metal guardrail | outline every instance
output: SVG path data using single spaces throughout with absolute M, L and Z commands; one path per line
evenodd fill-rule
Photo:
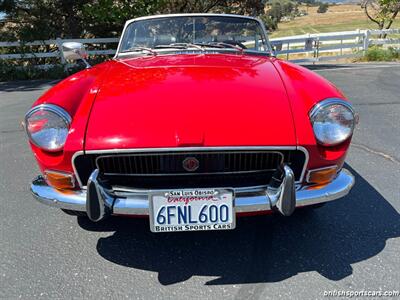
M 271 43 L 275 49 L 275 53 L 280 57 L 286 58 L 287 60 L 300 63 L 303 62 L 314 62 L 359 56 L 361 52 L 367 50 L 370 45 L 392 45 L 397 48 L 400 48 L 400 38 L 388 38 L 387 36 L 395 34 L 400 34 L 400 29 L 391 29 L 387 30 L 362 30 L 339 32 L 316 34 L 311 34 L 271 39 Z M 59 58 L 61 64 L 66 64 L 62 54 L 62 43 L 74 41 L 89 44 L 94 48 L 101 46 L 103 44 L 118 44 L 119 38 L 70 39 L 58 39 L 53 40 L 27 42 L 0 42 L 0 59 L 3 60 L 25 60 L 35 58 Z M 1 49 L 13 47 L 24 47 L 47 46 L 45 45 L 54 47 L 56 50 L 48 52 L 33 52 L 15 53 L 4 53 Z M 112 49 L 102 50 L 92 50 L 88 51 L 89 56 L 98 55 L 114 55 L 116 50 Z M 376 36 L 384 35 L 388 35 L 384 38 L 377 38 Z

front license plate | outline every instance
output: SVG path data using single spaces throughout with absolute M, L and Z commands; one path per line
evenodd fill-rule
M 235 215 L 233 209 L 233 192 L 229 190 L 203 189 L 195 189 L 191 190 L 173 190 L 150 195 L 150 228 L 152 232 L 198 231 L 215 230 L 227 230 L 235 228 Z

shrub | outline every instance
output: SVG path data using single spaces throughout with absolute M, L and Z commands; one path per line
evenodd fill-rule
M 264 23 L 265 26 L 268 31 L 274 31 L 278 29 L 278 23 L 276 19 L 271 18 L 271 16 L 267 15 L 264 14 L 259 17 Z
M 363 60 L 368 61 L 392 61 L 400 59 L 400 50 L 390 47 L 387 49 L 377 46 L 371 46 L 366 52 L 364 56 Z
M 56 65 L 46 68 L 46 69 L 35 66 L 19 66 L 9 62 L 0 61 L 0 81 L 26 80 L 45 79 L 62 79 L 79 70 L 79 68 L 74 67 L 70 69 L 66 70 L 63 65 Z
M 45 79 L 62 79 L 85 68 L 85 66 L 82 62 L 78 62 L 76 65 L 70 66 L 66 69 L 65 65 L 55 63 L 51 61 L 48 65 L 50 65 L 46 68 L 42 68 L 43 65 L 38 65 L 32 64 L 31 60 L 0 60 L 0 81 L 26 80 Z M 104 61 L 109 58 L 106 56 L 99 55 L 97 56 L 92 56 L 89 60 L 90 65 L 95 65 Z
M 318 9 L 317 8 L 317 13 L 326 13 L 328 9 L 329 5 L 328 3 L 320 3 Z

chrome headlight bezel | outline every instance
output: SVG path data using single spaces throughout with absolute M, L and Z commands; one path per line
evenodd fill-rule
M 41 104 L 34 107 L 29 110 L 26 114 L 24 120 L 24 127 L 30 142 L 39 148 L 49 152 L 57 152 L 61 151 L 64 147 L 68 134 L 72 120 L 71 116 L 62 108 L 56 105 L 52 104 Z M 49 147 L 40 142 L 41 141 L 36 140 L 32 133 L 29 129 L 29 119 L 38 112 L 47 112 L 59 118 L 59 119 L 65 126 L 64 128 L 67 132 L 61 143 L 56 147 Z
M 337 98 L 329 98 L 317 103 L 310 111 L 309 116 L 310 120 L 313 130 L 314 135 L 318 143 L 324 146 L 335 146 L 341 144 L 350 138 L 353 134 L 355 127 L 357 123 L 357 119 L 358 117 L 350 103 L 341 99 Z M 332 106 L 336 106 L 337 105 L 341 106 L 345 109 L 352 115 L 352 120 L 351 118 L 352 123 L 350 127 L 347 127 L 348 131 L 342 138 L 334 140 L 333 138 L 328 142 L 326 138 L 325 140 L 320 136 L 319 136 L 314 123 L 317 116 L 322 113 L 327 109 Z

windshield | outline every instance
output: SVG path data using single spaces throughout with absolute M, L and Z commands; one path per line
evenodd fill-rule
M 139 52 L 149 54 L 165 50 L 191 49 L 199 51 L 208 48 L 213 48 L 214 51 L 224 50 L 250 52 L 269 52 L 269 49 L 263 28 L 258 21 L 250 18 L 226 16 L 170 16 L 164 17 L 144 19 L 135 21 L 129 24 L 125 30 L 118 53 Z

